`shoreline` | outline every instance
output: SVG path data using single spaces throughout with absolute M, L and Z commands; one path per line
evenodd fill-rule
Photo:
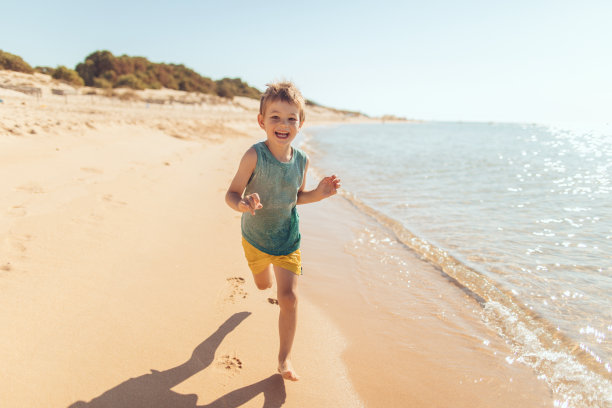
M 452 285 L 430 264 L 412 253 L 403 266 L 410 271 L 410 282 L 395 273 L 396 265 L 385 266 L 381 259 L 366 253 L 361 257 L 351 252 L 351 245 L 360 239 L 385 239 L 392 236 L 374 220 L 359 211 L 345 199 L 338 197 L 336 201 L 315 204 L 320 208 L 301 206 L 300 211 L 303 233 L 304 280 L 301 286 L 307 296 L 322 305 L 349 340 L 348 346 L 343 355 L 352 382 L 367 406 L 395 406 L 399 401 L 410 406 L 504 407 L 527 406 L 553 407 L 552 393 L 530 368 L 521 364 L 508 364 L 505 357 L 513 354 L 510 347 L 480 320 L 478 303 Z M 377 279 L 376 274 L 384 274 L 385 280 Z
M 322 159 L 320 163 L 323 168 L 339 172 L 349 191 L 341 195 L 362 213 L 377 221 L 378 230 L 383 225 L 381 233 L 358 231 L 340 249 L 359 258 L 378 257 L 383 267 L 373 264 L 370 271 L 363 271 L 367 285 L 374 284 L 380 269 L 384 272 L 383 279 L 396 290 L 387 297 L 406 293 L 406 303 L 414 296 L 409 283 L 414 274 L 402 261 L 408 253 L 415 253 L 431 262 L 440 273 L 459 288 L 474 295 L 480 306 L 480 320 L 511 345 L 511 353 L 505 353 L 507 362 L 500 361 L 501 364 L 525 364 L 535 372 L 535 376 L 552 390 L 555 405 L 596 406 L 607 405 L 609 384 L 606 360 L 597 359 L 597 346 L 581 328 L 573 343 L 564 333 L 570 333 L 559 321 L 576 322 L 575 328 L 591 325 L 605 332 L 605 327 L 599 326 L 602 318 L 592 306 L 606 304 L 605 291 L 577 286 L 574 291 L 594 296 L 589 303 L 585 302 L 582 313 L 570 314 L 556 320 L 560 327 L 550 324 L 555 321 L 555 313 L 544 314 L 548 311 L 563 311 L 562 304 L 554 303 L 552 307 L 540 308 L 533 302 L 534 292 L 543 297 L 538 291 L 530 291 L 535 285 L 528 279 L 521 281 L 521 275 L 513 272 L 511 260 L 507 262 L 508 281 L 516 283 L 511 292 L 503 283 L 505 278 L 494 267 L 489 275 L 487 267 L 494 264 L 485 262 L 470 264 L 471 255 L 475 255 L 474 260 L 495 262 L 493 255 L 488 260 L 486 255 L 499 251 L 500 245 L 479 241 L 478 232 L 483 231 L 484 220 L 479 224 L 477 206 L 464 207 L 462 198 L 455 194 L 463 188 L 461 183 L 455 191 L 452 177 L 433 177 L 420 188 L 419 181 L 436 174 L 441 165 L 424 166 L 424 172 L 414 168 L 416 182 L 412 183 L 401 174 L 413 174 L 413 170 L 391 158 L 386 166 L 377 160 L 383 154 L 381 140 L 390 140 L 382 135 L 397 136 L 396 143 L 408 154 L 394 157 L 428 157 L 428 153 L 435 157 L 437 145 L 429 143 L 430 150 L 419 156 L 422 150 L 418 140 L 424 135 L 436 131 L 448 138 L 469 133 L 462 130 L 476 127 L 432 125 L 419 132 L 420 126 L 407 125 L 389 129 L 385 126 L 348 126 L 316 130 L 306 137 L 315 163 Z M 544 293 L 554 294 L 567 282 L 571 282 L 573 278 L 564 279 L 564 275 L 557 273 L 558 279 L 545 286 Z M 517 222 L 517 231 L 525 230 L 529 242 L 529 225 L 525 225 L 530 217 L 526 216 Z M 455 155 L 455 163 L 470 163 L 474 156 L 468 153 Z M 472 211 L 472 222 L 458 219 L 454 221 L 451 216 L 465 210 L 466 214 Z M 409 282 L 405 287 L 389 277 L 395 272 Z M 393 305 L 390 311 L 404 318 L 402 309 Z M 362 154 L 364 158 L 363 166 L 356 166 L 354 160 Z M 599 351 L 607 351 L 605 339 L 601 338 Z M 482 184 L 466 182 L 466 191 Z M 396 272 L 383 266 L 389 263 L 396 263 Z M 533 276 L 545 280 L 555 274 Z M 393 185 L 406 187 L 406 191 L 393 189 Z M 412 135 L 415 145 L 406 138 L 401 135 Z M 441 246 L 430 237 L 435 237 L 447 246 Z M 405 251 L 394 250 L 394 246 L 405 246 Z M 464 238 L 471 236 L 475 237 L 474 244 Z M 429 297 L 438 296 L 424 288 Z M 512 230 L 507 223 L 501 225 L 506 230 Z M 595 215 L 601 215 L 601 203 L 598 211 L 594 210 Z M 545 245 L 546 241 L 536 238 L 536 242 Z M 447 188 L 450 200 L 444 201 Z M 338 154 L 337 162 L 329 152 Z M 431 196 L 438 197 L 438 201 L 426 199 Z M 337 216 L 331 220 L 338 223 L 341 216 Z M 371 190 L 366 180 L 373 180 Z M 517 259 L 516 265 L 524 267 L 523 263 Z M 424 203 L 431 202 L 432 210 L 428 208 Z M 372 155 L 369 151 L 377 151 L 379 155 Z M 557 258 L 557 262 L 564 263 L 563 258 Z M 585 273 L 579 276 L 598 276 Z M 605 274 L 600 281 L 605 284 Z M 374 296 L 379 296 L 381 292 L 374 292 Z M 498 215 L 493 219 L 504 219 Z M 466 137 L 459 139 L 465 143 Z M 556 299 L 552 295 L 551 304 Z M 585 271 L 594 271 L 594 267 Z M 503 203 L 496 207 L 503 208 Z M 342 174 L 347 171 L 355 173 Z

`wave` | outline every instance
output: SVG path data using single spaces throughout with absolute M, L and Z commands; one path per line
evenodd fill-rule
M 564 407 L 595 407 L 608 406 L 603 404 L 612 404 L 612 384 L 608 379 L 610 375 L 590 354 L 536 313 L 526 307 L 509 291 L 483 274 L 468 266 L 457 257 L 433 243 L 414 234 L 401 223 L 368 205 L 349 192 L 341 191 L 340 195 L 347 200 L 356 208 L 374 219 L 393 233 L 397 240 L 442 271 L 455 284 L 475 299 L 482 307 L 484 321 L 501 336 L 512 348 L 514 358 L 507 358 L 508 363 L 520 362 L 526 364 L 536 371 L 539 378 L 547 383 L 555 395 L 556 399 L 555 406 Z
M 516 362 L 528 365 L 538 374 L 538 378 L 546 382 L 554 394 L 556 407 L 595 407 L 612 406 L 612 383 L 610 379 L 610 367 L 601 365 L 584 345 L 578 344 L 541 316 L 528 307 L 511 291 L 506 289 L 483 271 L 477 270 L 461 258 L 433 242 L 415 234 L 400 222 L 359 199 L 356 194 L 342 190 L 339 194 L 361 212 L 371 217 L 393 234 L 397 240 L 442 271 L 453 283 L 476 300 L 482 306 L 482 317 L 486 324 L 500 335 L 511 347 L 514 356 L 506 358 L 507 363 L 512 364 Z M 311 136 L 306 134 L 300 146 L 310 154 L 316 156 L 320 154 L 309 141 Z M 310 167 L 316 178 L 320 175 L 316 168 Z

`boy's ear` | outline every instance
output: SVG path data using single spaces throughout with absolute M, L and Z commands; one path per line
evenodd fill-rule
M 302 120 L 301 120 L 299 125 L 299 129 L 301 129 L 304 124 L 305 120 L 306 119 Z
M 263 119 L 263 115 L 262 114 L 258 114 L 257 116 L 257 120 L 260 127 L 265 130 Z

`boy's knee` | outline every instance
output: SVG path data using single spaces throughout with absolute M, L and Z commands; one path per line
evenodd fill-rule
M 278 293 L 278 303 L 280 308 L 290 310 L 297 308 L 298 299 L 297 294 L 293 291 L 286 291 L 288 292 Z
M 254 282 L 256 283 L 256 287 L 260 290 L 266 290 L 272 288 L 272 282 Z
M 259 290 L 265 290 L 270 288 L 273 286 L 271 270 L 271 265 L 269 265 L 260 272 L 253 275 L 256 286 Z

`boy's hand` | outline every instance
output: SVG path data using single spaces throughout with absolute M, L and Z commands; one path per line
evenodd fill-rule
M 336 194 L 338 189 L 341 187 L 341 180 L 335 175 L 334 175 L 323 178 L 316 189 L 322 198 L 326 198 Z
M 248 195 L 241 199 L 238 204 L 238 210 L 241 212 L 249 212 L 253 215 L 255 215 L 255 211 L 264 208 L 260 201 L 259 195 L 256 193 L 252 194 Z

